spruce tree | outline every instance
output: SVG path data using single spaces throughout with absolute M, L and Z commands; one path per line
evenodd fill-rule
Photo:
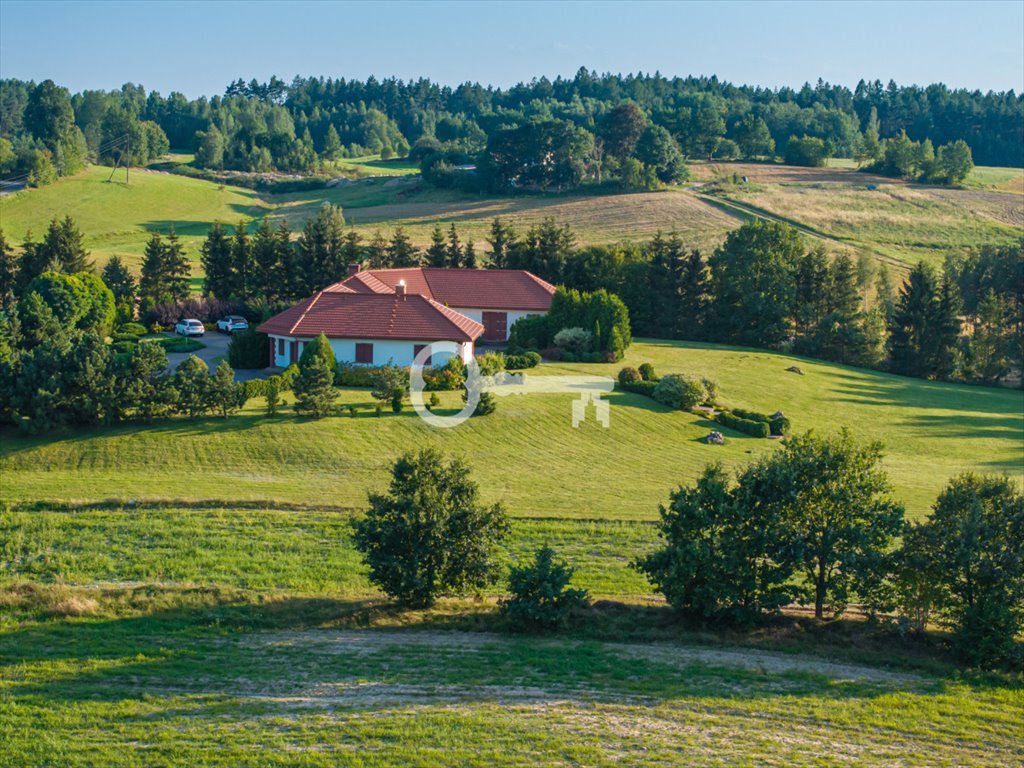
M 55 269 L 70 274 L 92 270 L 94 264 L 88 259 L 89 254 L 84 245 L 84 236 L 70 216 L 66 215 L 59 223 L 55 216 L 51 221 L 43 241 L 39 247 L 45 252 L 47 260 Z
M 420 266 L 420 254 L 411 243 L 403 228 L 399 226 L 396 230 L 387 246 L 387 258 L 392 267 L 415 267 Z
M 168 283 L 168 288 L 172 301 L 177 302 L 185 301 L 190 292 L 190 285 L 191 267 L 185 255 L 183 246 L 179 240 L 173 227 L 168 232 L 164 253 Z
M 829 268 L 828 283 L 825 293 L 827 298 L 829 312 L 837 313 L 851 318 L 857 314 L 860 303 L 860 298 L 858 290 L 856 269 L 851 259 L 843 253 L 835 258 Z
M 467 269 L 477 269 L 479 265 L 476 253 L 475 244 L 473 240 L 468 240 L 464 246 L 462 260 L 462 266 Z
M 921 261 L 911 272 L 901 291 L 891 319 L 889 345 L 891 364 L 893 371 L 901 374 L 920 377 L 926 377 L 932 373 L 937 347 L 937 330 L 934 323 L 938 313 L 934 272 Z
M 462 247 L 456 226 L 453 222 L 450 226 L 448 234 L 448 243 L 446 251 L 446 256 L 447 266 L 451 268 L 460 268 L 462 265 Z
M 166 297 L 168 290 L 167 260 L 165 254 L 166 246 L 159 233 L 154 231 L 147 242 L 144 252 L 139 284 L 139 295 L 146 304 L 150 305 L 161 302 Z
M 959 314 L 961 305 L 955 284 L 948 276 L 944 276 L 938 292 L 938 299 L 935 305 L 935 317 L 933 321 L 935 332 L 935 346 L 932 370 L 935 377 L 941 380 L 948 380 L 956 376 L 959 370 L 961 325 Z
M 108 261 L 104 267 L 101 276 L 104 283 L 111 291 L 117 301 L 134 298 L 137 288 L 135 279 L 121 258 L 115 254 Z
M 817 246 L 801 257 L 797 269 L 795 284 L 794 326 L 799 337 L 809 337 L 830 310 L 828 291 L 830 279 L 828 257 L 823 247 Z
M 969 346 L 971 368 L 981 381 L 993 385 L 1010 371 L 1010 354 L 1011 346 L 1009 336 L 1004 324 L 1006 315 L 1004 302 L 999 294 L 990 289 L 978 305 L 977 316 Z
M 389 262 L 388 244 L 380 231 L 376 230 L 367 247 L 367 259 L 371 269 L 387 268 L 394 265 Z
M 230 240 L 219 223 L 214 223 L 207 235 L 200 249 L 201 263 L 205 274 L 204 283 L 204 292 L 208 295 L 223 299 L 230 298 L 233 281 L 231 255 L 231 244 Z
M 506 268 L 509 251 L 513 248 L 517 240 L 515 230 L 509 225 L 504 224 L 499 216 L 493 220 L 487 240 L 490 246 L 490 267 L 501 269 Z
M 708 307 L 711 300 L 708 269 L 699 250 L 693 250 L 689 255 L 683 258 L 679 283 L 679 309 L 676 321 L 676 337 L 688 340 L 700 340 L 706 337 L 706 323 Z
M 425 256 L 426 256 L 427 266 L 440 268 L 448 266 L 448 255 L 445 237 L 440 224 L 435 224 L 431 234 L 431 244 L 426 251 Z
M 335 356 L 328 340 L 322 332 L 317 338 L 305 345 L 298 364 L 299 373 L 294 382 L 293 389 L 296 398 L 295 409 L 297 413 L 310 415 L 317 419 L 332 414 L 337 393 L 334 387 Z
M 230 295 L 235 298 L 243 300 L 250 298 L 253 279 L 253 268 L 252 245 L 248 235 L 244 221 L 240 221 L 236 224 L 234 235 L 231 241 L 231 270 Z
M 264 217 L 261 221 L 251 242 L 251 268 L 250 295 L 271 302 L 281 293 L 282 266 L 277 259 L 279 254 L 276 234 L 268 219 Z

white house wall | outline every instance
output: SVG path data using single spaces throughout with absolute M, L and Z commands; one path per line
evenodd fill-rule
M 382 339 L 330 339 L 330 344 L 338 362 L 355 362 L 356 343 L 367 343 L 373 346 L 373 365 L 382 365 L 392 363 L 403 367 L 413 364 L 415 347 L 428 342 L 422 341 Z M 275 343 L 273 364 L 278 367 L 285 367 L 296 360 L 290 360 L 293 337 L 271 336 Z M 472 342 L 460 343 L 459 357 L 467 364 L 474 354 L 474 346 Z M 440 352 L 433 356 L 432 365 L 443 365 L 452 354 Z M 286 340 L 284 356 L 279 354 L 277 340 L 281 338 Z M 299 339 L 299 355 L 304 345 L 310 339 Z

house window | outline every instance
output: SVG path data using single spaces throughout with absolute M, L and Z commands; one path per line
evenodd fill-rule
M 413 354 L 414 358 L 419 355 L 422 350 L 429 345 L 423 344 L 418 344 L 414 345 Z M 423 364 L 425 366 L 432 366 L 432 355 L 428 355 Z
M 278 338 L 278 355 L 283 357 L 285 353 L 285 340 L 282 338 Z
M 355 348 L 355 362 L 363 364 L 373 364 L 373 343 L 356 343 Z

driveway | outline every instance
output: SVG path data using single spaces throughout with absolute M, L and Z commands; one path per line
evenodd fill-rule
M 199 341 L 204 344 L 204 348 L 190 353 L 168 353 L 167 356 L 170 370 L 175 370 L 177 366 L 193 354 L 205 362 L 212 373 L 219 361 L 218 358 L 227 358 L 230 335 L 209 330 Z M 242 382 L 258 378 L 265 378 L 273 373 L 274 369 L 265 369 L 261 370 L 235 370 L 235 381 Z M 168 333 L 167 336 L 175 337 L 173 333 Z

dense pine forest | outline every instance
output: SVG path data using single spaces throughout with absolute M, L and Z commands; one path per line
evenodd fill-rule
M 273 76 L 267 83 L 238 79 L 223 94 L 191 100 L 176 91 L 166 96 L 130 83 L 115 91 L 87 90 L 74 95 L 52 82 L 0 81 L 0 175 L 39 184 L 78 170 L 86 160 L 147 162 L 173 147 L 193 150 L 198 168 L 313 173 L 337 158 L 379 153 L 383 159 L 408 156 L 421 164 L 428 182 L 443 186 L 499 190 L 524 189 L 565 189 L 611 181 L 636 189 L 684 179 L 685 159 L 780 158 L 796 164 L 821 164 L 828 156 L 852 157 L 865 167 L 890 175 L 956 183 L 966 159 L 982 165 L 1024 167 L 1024 98 L 1012 92 L 955 91 L 942 84 L 904 86 L 862 81 L 853 89 L 820 81 L 795 89 L 732 85 L 712 77 L 669 78 L 660 74 L 602 75 L 581 68 L 573 78 L 540 79 L 503 89 L 468 82 L 453 88 L 427 80 L 296 78 L 289 84 Z M 465 168 L 475 164 L 480 172 L 467 175 Z

